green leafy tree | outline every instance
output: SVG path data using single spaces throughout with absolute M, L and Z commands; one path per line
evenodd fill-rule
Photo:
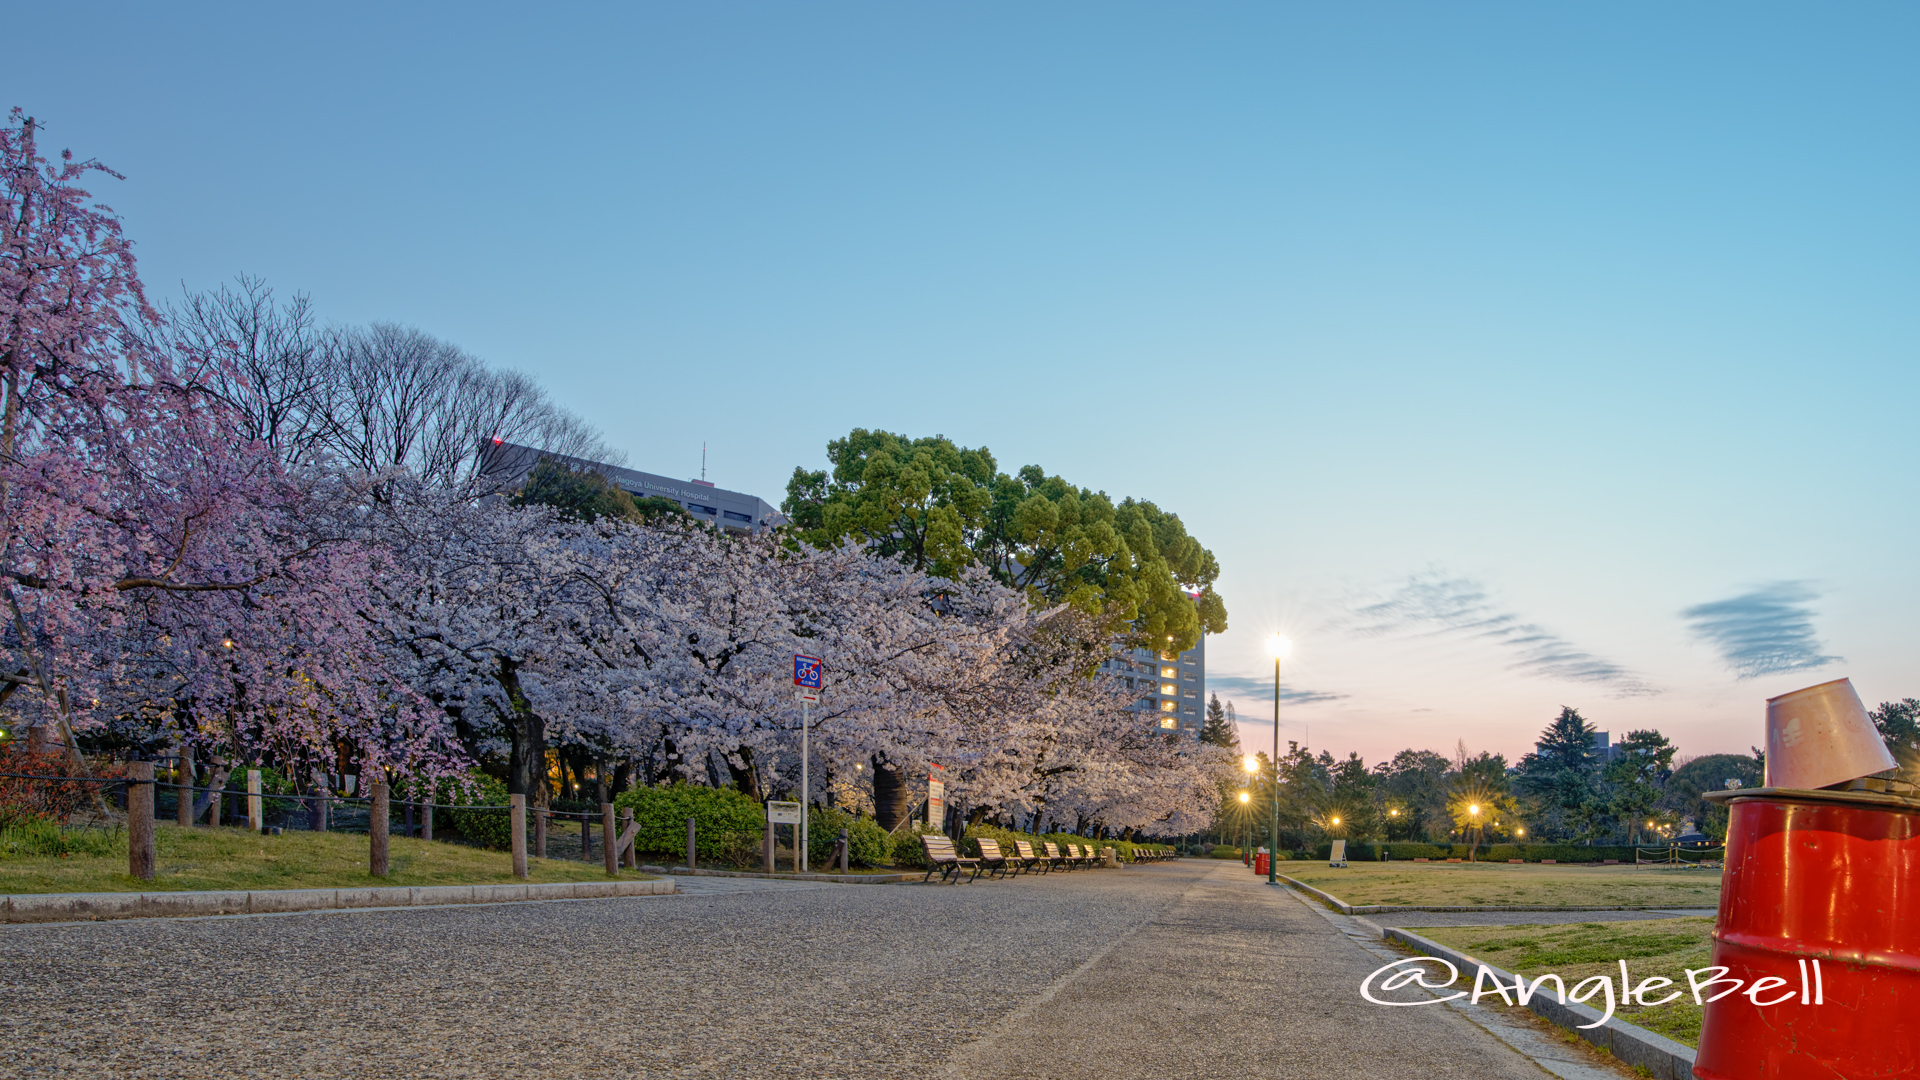
M 1230 749 L 1237 755 L 1241 752 L 1236 726 L 1218 696 L 1214 694 L 1210 697 L 1200 738 L 1202 742 Z
M 1716 839 L 1724 839 L 1728 816 L 1727 807 L 1706 802 L 1702 797 L 1706 792 L 1761 785 L 1762 771 L 1759 761 L 1752 755 L 1718 754 L 1695 758 L 1675 768 L 1666 781 L 1660 807 L 1679 818 L 1693 820 L 1704 833 Z
M 798 537 L 821 547 L 853 540 L 931 574 L 951 577 L 974 565 L 1045 604 L 1063 604 L 1130 624 L 1137 643 L 1176 653 L 1192 647 L 1203 633 L 1221 633 L 1227 626 L 1225 606 L 1212 588 L 1220 569 L 1212 554 L 1187 533 L 1179 518 L 1148 502 L 1126 499 L 1116 505 L 1106 494 L 1077 487 L 1030 464 L 1011 476 L 1000 472 L 989 449 L 961 447 L 943 436 L 913 438 L 882 431 L 856 430 L 827 444 L 828 470 L 795 469 L 782 508 Z
M 1913 782 L 1920 771 L 1920 699 L 1906 698 L 1899 702 L 1883 703 L 1869 714 L 1889 751 L 1900 765 L 1908 780 Z
M 1434 751 L 1408 749 L 1397 753 L 1391 761 L 1381 763 L 1374 768 L 1387 815 L 1385 830 L 1388 839 L 1436 840 L 1445 838 L 1452 826 L 1448 810 L 1447 778 L 1452 766 L 1446 757 Z
M 1610 787 L 1608 799 L 1612 815 L 1622 823 L 1630 841 L 1636 841 L 1649 816 L 1659 810 L 1676 749 L 1668 739 L 1655 730 L 1631 731 L 1617 746 L 1613 758 L 1602 770 L 1602 778 Z
M 1478 847 L 1485 839 L 1487 829 L 1495 824 L 1510 825 L 1519 808 L 1511 792 L 1506 762 L 1502 755 L 1485 752 L 1470 758 L 1462 750 L 1448 786 L 1448 811 L 1454 827 L 1467 836 L 1470 845 L 1469 860 L 1473 858 Z

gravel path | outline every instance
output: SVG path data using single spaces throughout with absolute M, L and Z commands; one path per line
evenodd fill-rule
M 1362 1003 L 1353 988 L 1379 962 L 1288 895 L 1203 863 L 1178 863 L 962 885 L 853 886 L 682 878 L 682 897 L 0 928 L 0 999 L 7 1003 L 0 1076 L 499 1077 L 1011 1077 L 1400 1076 L 1416 1053 L 1421 1075 L 1539 1079 L 1532 1064 L 1446 1009 L 1379 1009 Z

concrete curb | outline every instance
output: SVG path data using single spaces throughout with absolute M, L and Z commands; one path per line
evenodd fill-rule
M 821 882 L 847 884 L 890 884 L 921 880 L 914 873 L 846 875 L 805 873 L 774 873 L 701 869 L 690 870 L 684 867 L 645 865 L 639 868 L 645 872 L 687 876 L 744 878 L 767 880 Z
M 1671 911 L 1675 905 L 1664 905 L 1655 907 L 1618 905 L 1602 906 L 1489 905 L 1472 906 L 1414 905 L 1351 905 L 1332 895 L 1285 875 L 1276 875 L 1282 881 L 1316 898 L 1347 915 L 1405 912 L 1570 912 L 1597 911 Z
M 1580 1026 L 1597 1022 L 1604 1013 L 1583 1004 L 1559 1002 L 1558 998 L 1542 992 L 1533 996 L 1526 1005 L 1531 1011 L 1604 1049 L 1629 1067 L 1641 1066 L 1659 1080 L 1692 1080 L 1696 1052 L 1687 1046 L 1614 1016 L 1603 1025 L 1582 1030 Z M 1485 966 L 1495 980 L 1503 980 L 1510 989 L 1516 976 L 1451 948 L 1400 928 L 1382 928 L 1386 937 L 1412 947 L 1420 953 L 1442 958 L 1459 968 L 1463 976 Z
M 192 917 L 385 907 L 428 906 L 542 900 L 581 899 L 674 894 L 678 887 L 670 880 L 491 885 L 234 891 L 197 891 L 134 893 L 70 893 L 10 895 L 0 905 L 0 923 L 15 924 L 141 918 Z

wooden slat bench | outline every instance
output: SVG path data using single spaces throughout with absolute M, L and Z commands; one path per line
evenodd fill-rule
M 1024 869 L 1030 871 L 1036 868 L 1040 868 L 1044 871 L 1050 871 L 1053 867 L 1046 857 L 1035 852 L 1031 843 L 1027 841 L 1015 841 L 1016 859 Z
M 1020 868 L 1018 863 L 1003 854 L 996 839 L 985 837 L 977 837 L 976 842 L 980 851 L 979 862 L 984 871 L 1004 877 L 1015 876 Z
M 951 839 L 943 835 L 920 836 L 924 852 L 932 865 L 922 880 L 926 882 L 937 869 L 942 875 L 943 884 L 951 877 L 957 880 L 962 871 L 971 871 L 970 881 L 978 877 L 981 871 L 980 860 L 959 856 Z
M 1048 857 L 1054 865 L 1070 870 L 1075 868 L 1075 863 L 1062 852 L 1058 844 L 1051 842 L 1046 842 L 1045 847 Z

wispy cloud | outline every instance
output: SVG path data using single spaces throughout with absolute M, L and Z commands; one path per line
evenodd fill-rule
M 1363 636 L 1452 636 L 1483 639 L 1508 653 L 1511 669 L 1534 675 L 1602 686 L 1618 697 L 1659 693 L 1623 666 L 1582 649 L 1548 629 L 1496 604 L 1484 585 L 1470 578 L 1432 572 L 1413 576 L 1385 599 L 1359 605 L 1337 623 L 1345 630 Z
M 1216 693 L 1242 701 L 1272 701 L 1274 688 L 1271 676 L 1224 676 L 1209 674 L 1206 680 L 1208 693 Z M 1280 700 L 1286 704 L 1307 704 L 1345 699 L 1347 694 L 1304 689 L 1288 686 L 1283 682 L 1280 688 Z
M 1811 603 L 1819 598 L 1818 592 L 1802 582 L 1778 582 L 1731 598 L 1697 605 L 1681 612 L 1695 636 L 1716 648 L 1727 665 L 1743 679 L 1769 674 L 1816 668 L 1842 658 L 1823 653 L 1813 627 Z

